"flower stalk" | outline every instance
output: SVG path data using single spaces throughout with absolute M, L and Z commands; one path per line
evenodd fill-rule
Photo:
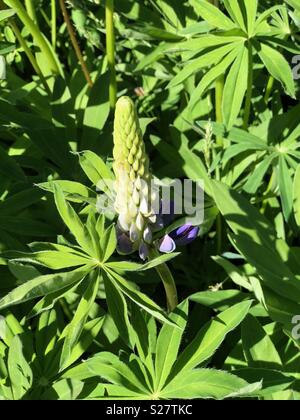
M 19 0 L 5 0 L 5 3 L 15 11 L 21 21 L 31 34 L 36 44 L 44 55 L 47 61 L 49 69 L 52 73 L 56 74 L 60 74 L 61 72 L 56 59 L 53 51 L 50 44 L 46 40 L 44 36 L 39 29 L 36 23 L 32 19 L 29 15 L 24 7 Z M 2 5 L 4 3 L 1 1 Z
M 105 10 L 106 32 L 106 50 L 108 63 L 110 74 L 109 94 L 111 110 L 115 108 L 117 97 L 117 83 L 116 79 L 115 58 L 115 41 L 114 22 L 113 18 L 114 10 L 114 0 L 106 0 Z
M 118 239 L 118 251 L 122 254 L 129 254 L 138 249 L 141 259 L 150 259 L 155 258 L 158 254 L 153 244 L 152 235 L 152 230 L 157 220 L 157 215 L 153 208 L 153 203 L 156 199 L 155 195 L 151 190 L 151 176 L 149 168 L 149 160 L 145 150 L 145 147 L 137 113 L 134 104 L 130 98 L 126 97 L 121 97 L 116 104 L 114 127 L 114 163 L 113 167 L 116 177 L 115 188 L 116 196 L 114 205 L 115 209 L 118 214 L 118 223 L 117 227 Z M 177 294 L 174 280 L 170 271 L 165 264 L 161 264 L 156 269 L 164 285 L 166 293 L 168 310 L 172 311 L 177 305 Z
M 14 20 L 15 19 L 10 19 L 9 22 L 10 25 L 20 45 L 23 49 L 29 60 L 33 68 L 40 79 L 48 95 L 52 94 L 46 79 L 43 74 L 33 54 L 28 46 L 19 29 L 18 26 Z
M 63 15 L 72 44 L 77 57 L 82 69 L 85 78 L 89 87 L 93 87 L 93 82 L 92 80 L 81 50 L 77 40 L 75 32 L 69 15 L 66 7 L 65 0 L 58 0 L 60 1 L 60 5 Z

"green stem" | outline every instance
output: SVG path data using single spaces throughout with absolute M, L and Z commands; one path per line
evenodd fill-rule
M 269 99 L 273 89 L 274 83 L 275 80 L 274 80 L 273 76 L 269 76 L 268 82 L 266 88 L 265 94 L 264 96 L 264 100 L 265 104 L 268 104 Z
M 55 52 L 56 49 L 57 35 L 57 13 L 56 0 L 51 0 L 51 30 L 52 46 Z
M 215 106 L 216 122 L 223 124 L 223 113 L 222 109 L 224 89 L 225 79 L 224 74 L 216 80 L 215 93 Z M 222 227 L 222 215 L 219 213 L 216 218 L 216 239 L 217 253 L 219 256 L 222 252 L 222 234 L 223 236 Z M 223 149 L 224 145 L 222 136 L 217 136 L 216 141 L 218 147 Z M 216 169 L 216 179 L 220 181 L 221 177 L 220 169 L 218 166 Z M 209 2 L 219 8 L 219 0 L 208 0 Z
M 27 12 L 23 5 L 21 4 L 19 0 L 7 0 L 7 4 L 14 9 L 19 18 L 26 27 L 32 36 L 36 44 L 40 49 L 44 55 L 48 63 L 48 67 L 53 73 L 57 74 L 61 73 L 52 50 L 42 33 L 40 31 L 38 27 L 30 17 Z
M 275 175 L 275 172 L 273 171 L 270 178 L 267 188 L 264 194 L 266 197 L 271 190 L 273 185 Z M 268 202 L 268 198 L 264 198 L 264 200 L 262 202 L 261 213 L 264 214 L 265 214 L 267 207 Z
M 215 95 L 215 103 L 216 121 L 219 123 L 223 123 L 223 119 L 222 104 L 223 100 L 224 84 L 225 80 L 224 75 L 222 75 L 216 80 Z M 219 135 L 217 138 L 217 144 L 219 147 L 223 147 L 223 138 Z
M 37 19 L 35 7 L 34 8 L 33 0 L 25 0 L 25 6 L 28 14 L 31 19 L 37 24 Z
M 106 0 L 106 8 L 105 6 L 106 12 L 106 50 L 110 75 L 109 95 L 111 108 L 114 109 L 116 103 L 117 95 L 116 68 L 115 70 L 115 42 L 114 23 L 113 19 L 114 9 L 114 0 Z
M 20 45 L 23 49 L 29 60 L 36 73 L 39 77 L 46 91 L 49 95 L 51 95 L 51 91 L 45 78 L 33 54 L 28 46 L 19 29 L 16 23 L 13 19 L 9 19 L 9 23 Z
M 93 82 L 86 64 L 84 58 L 77 40 L 76 35 L 65 4 L 65 0 L 60 0 L 60 5 L 63 15 L 68 31 L 71 41 L 77 57 L 79 61 L 84 75 L 89 87 L 93 87 Z
M 252 91 L 253 87 L 253 58 L 252 45 L 249 41 L 248 44 L 248 74 L 247 91 L 245 103 L 244 118 L 243 123 L 243 127 L 246 131 L 248 129 L 250 113 L 251 109 Z
M 169 312 L 171 312 L 177 307 L 178 303 L 177 291 L 175 282 L 172 274 L 170 270 L 167 265 L 164 263 L 157 266 L 155 267 L 157 272 L 159 275 L 161 279 L 164 286 L 167 300 L 167 307 Z M 160 255 L 158 253 L 153 247 L 150 251 L 150 259 L 153 259 Z

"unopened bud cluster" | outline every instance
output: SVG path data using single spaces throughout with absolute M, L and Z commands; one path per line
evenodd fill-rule
M 121 96 L 116 105 L 114 128 L 114 148 L 113 152 L 114 160 L 114 170 L 116 178 L 115 189 L 116 194 L 115 205 L 115 209 L 118 214 L 118 227 L 123 233 L 127 235 L 132 245 L 132 250 L 140 248 L 144 245 L 152 242 L 152 234 L 150 225 L 156 223 L 156 215 L 151 204 L 155 198 L 151 192 L 151 175 L 149 169 L 149 160 L 145 150 L 145 147 L 137 113 L 134 104 L 130 98 Z

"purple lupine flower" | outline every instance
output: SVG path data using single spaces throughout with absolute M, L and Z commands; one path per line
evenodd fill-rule
M 162 238 L 159 244 L 159 250 L 164 253 L 169 253 L 173 252 L 176 248 L 176 246 L 182 246 L 186 245 L 190 243 L 197 238 L 199 231 L 199 227 L 191 225 L 187 223 L 183 225 L 166 235 Z

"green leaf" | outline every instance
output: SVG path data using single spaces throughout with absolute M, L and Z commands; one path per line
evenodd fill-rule
M 119 271 L 145 271 L 156 267 L 173 259 L 179 255 L 181 254 L 179 252 L 175 252 L 173 253 L 160 255 L 160 256 L 150 260 L 149 262 L 142 264 L 132 262 L 128 261 L 119 261 L 106 263 L 106 266 L 115 270 Z
M 99 285 L 99 275 L 97 271 L 91 272 L 91 278 L 88 278 L 89 283 L 80 301 L 74 316 L 72 320 L 66 327 L 62 334 L 61 338 L 65 337 L 61 355 L 60 362 L 60 371 L 64 370 L 69 364 L 69 359 L 73 350 L 75 346 L 78 342 L 83 329 L 90 311 L 95 300 L 96 295 L 98 291 Z
M 84 256 L 84 254 L 81 256 L 77 254 L 73 254 L 72 252 L 54 251 L 43 251 L 39 252 L 33 253 L 13 252 L 9 252 L 2 255 L 13 259 L 13 261 L 34 264 L 42 265 L 54 270 L 58 270 L 73 267 L 85 265 L 91 263 L 91 260 Z
M 133 349 L 134 345 L 133 333 L 128 314 L 128 308 L 126 300 L 123 295 L 120 291 L 118 287 L 116 287 L 115 283 L 111 281 L 107 274 L 103 271 L 103 276 L 105 288 L 106 299 L 108 307 L 109 312 L 112 317 L 121 337 L 129 348 Z
M 232 19 L 241 29 L 247 33 L 245 20 L 245 16 L 243 14 L 242 7 L 241 9 L 242 4 L 240 3 L 248 2 L 248 0 L 224 0 L 224 3 L 227 10 Z M 254 3 L 257 0 L 253 0 Z
M 91 266 L 85 266 L 70 272 L 65 272 L 40 276 L 37 277 L 17 287 L 3 297 L 0 301 L 0 308 L 1 310 L 7 307 L 25 302 L 57 291 L 63 289 L 69 285 L 77 283 L 81 281 L 91 269 Z
M 4 230 L 16 234 L 32 237 L 34 236 L 43 237 L 55 236 L 56 230 L 49 225 L 49 224 L 28 218 L 17 216 L 2 216 L 0 212 L 0 227 Z
M 262 397 L 270 396 L 272 393 L 284 390 L 290 387 L 293 383 L 295 379 L 281 372 L 275 370 L 267 369 L 262 369 L 255 367 L 257 368 L 248 368 L 238 369 L 234 371 L 235 375 L 236 375 L 248 382 L 262 381 L 262 389 L 257 394 Z
M 55 181 L 46 182 L 37 184 L 38 187 L 46 191 L 54 192 L 53 185 L 58 185 L 61 189 L 66 199 L 72 202 L 78 203 L 82 203 L 85 199 L 94 198 L 97 196 L 92 190 L 88 188 L 84 185 L 78 182 L 71 181 L 65 180 L 53 180 Z
M 171 373 L 172 377 L 176 376 L 180 371 L 193 368 L 210 358 L 219 347 L 228 333 L 235 329 L 243 320 L 251 307 L 252 301 L 245 301 L 235 305 L 218 315 L 202 327 L 194 339 L 184 350 L 179 357 Z
M 264 284 L 277 293 L 295 302 L 299 302 L 300 298 L 300 278 L 295 275 L 289 266 L 289 259 L 291 259 L 291 254 L 290 250 L 285 242 L 281 240 L 277 240 L 264 247 L 256 242 L 250 237 L 242 234 L 231 236 L 233 242 L 240 253 L 244 255 L 248 262 L 255 267 Z
M 79 154 L 79 162 L 83 170 L 87 176 L 92 182 L 96 186 L 102 190 L 106 188 L 112 188 L 111 182 L 114 180 L 114 176 L 112 172 L 101 158 L 101 157 L 90 151 L 84 151 Z M 101 182 L 101 185 L 98 183 Z M 103 192 L 107 192 L 106 190 Z
M 271 155 L 266 157 L 263 161 L 258 164 L 255 169 L 251 175 L 248 179 L 243 188 L 247 193 L 251 194 L 255 194 L 260 186 L 262 182 L 264 177 L 270 166 L 276 157 L 276 153 L 272 153 Z
M 296 171 L 294 180 L 293 189 L 293 203 L 295 219 L 297 223 L 297 224 L 300 228 L 300 165 L 299 165 Z
M 213 27 L 215 27 L 219 29 L 228 30 L 234 29 L 236 27 L 235 23 L 230 20 L 226 15 L 219 10 L 219 8 L 211 4 L 205 0 L 191 0 L 190 2 L 198 14 L 205 20 Z
M 170 319 L 174 321 L 182 330 L 173 327 L 167 324 L 164 324 L 160 332 L 157 340 L 155 362 L 155 383 L 155 388 L 158 392 L 162 389 L 170 373 L 177 358 L 180 344 L 182 339 L 183 332 L 187 323 L 188 309 L 188 300 L 184 300 L 170 315 Z
M 109 95 L 109 74 L 105 73 L 100 76 L 96 81 L 93 86 L 90 90 L 88 103 L 84 113 L 84 118 L 83 123 L 84 127 L 82 135 L 82 142 L 83 148 L 92 148 L 94 147 L 102 129 L 103 129 L 109 115 L 110 110 Z
M 273 243 L 277 235 L 274 228 L 270 224 L 266 218 L 261 214 L 257 208 L 253 206 L 239 193 L 229 188 L 224 184 L 213 181 L 212 184 L 213 195 L 217 206 L 225 218 L 232 230 L 237 234 L 245 234 L 254 241 L 267 247 L 270 247 L 270 244 Z
M 77 360 L 84 354 L 95 339 L 98 335 L 103 325 L 105 318 L 106 317 L 102 316 L 85 323 L 80 337 L 78 342 L 74 346 L 72 350 L 71 349 L 71 354 L 68 360 L 68 365 L 72 364 Z
M 222 267 L 226 272 L 230 278 L 237 286 L 242 287 L 246 289 L 251 291 L 252 289 L 251 285 L 248 280 L 247 276 L 236 266 L 226 259 L 222 257 L 218 256 L 213 256 L 215 257 L 212 257 L 214 261 Z
M 256 318 L 249 314 L 245 319 L 242 324 L 242 340 L 244 352 L 249 367 L 278 369 L 282 368 L 282 362 L 278 353 L 271 339 L 267 334 Z
M 78 365 L 66 371 L 62 376 L 64 378 L 70 378 L 78 380 L 82 380 L 94 377 L 100 377 L 108 381 L 113 384 L 120 385 L 131 391 L 139 393 L 147 393 L 148 391 L 145 384 L 141 383 L 140 381 L 133 371 L 114 354 L 106 352 L 102 352 L 97 354 Z
M 279 165 L 278 180 L 283 212 L 286 222 L 291 221 L 291 217 L 293 214 L 293 183 L 285 157 L 280 155 L 279 160 Z
M 39 201 L 44 194 L 42 191 L 36 188 L 29 188 L 15 194 L 9 196 L 2 202 L 0 202 L 0 212 L 1 216 L 11 216 L 19 212 L 33 204 Z
M 33 377 L 32 371 L 29 365 L 24 356 L 23 351 L 23 345 L 19 336 L 15 336 L 12 341 L 9 348 L 8 355 L 8 363 L 7 361 L 9 376 L 12 388 L 13 396 L 15 400 L 20 400 L 26 393 L 31 388 Z
M 181 83 L 193 74 L 197 72 L 201 69 L 216 64 L 222 60 L 224 56 L 225 56 L 230 52 L 236 48 L 240 43 L 241 42 L 235 43 L 219 47 L 198 57 L 188 64 L 186 64 L 182 70 L 172 79 L 167 88 L 172 88 L 176 86 Z
M 295 98 L 295 86 L 292 72 L 291 68 L 289 64 L 280 52 L 263 43 L 260 43 L 260 47 L 257 51 L 262 61 L 266 67 L 268 71 L 276 80 L 280 81 L 287 93 L 289 95 L 293 98 Z
M 117 241 L 116 230 L 114 225 L 112 225 L 107 229 L 105 230 L 104 234 L 100 239 L 101 259 L 102 262 L 106 262 L 111 256 L 114 252 L 117 246 Z
M 146 54 L 139 62 L 139 63 L 134 71 L 138 72 L 142 70 L 146 67 L 157 61 L 164 56 L 164 54 L 172 45 L 173 44 L 163 42 L 157 47 L 151 50 L 149 54 Z
M 115 272 L 105 266 L 105 270 L 107 273 L 109 278 L 115 285 L 120 290 L 130 299 L 136 304 L 142 308 L 157 319 L 163 322 L 166 322 L 174 326 L 175 324 L 169 319 L 161 308 L 147 296 L 139 291 L 134 289 L 128 282 Z
M 226 124 L 229 130 L 234 125 L 241 109 L 245 93 L 247 89 L 249 60 L 248 57 L 248 49 L 244 46 L 242 46 L 237 56 L 237 57 L 232 65 L 225 82 L 222 106 L 224 118 Z
M 232 63 L 235 59 L 238 53 L 238 48 L 235 48 L 226 55 L 221 62 L 214 66 L 207 72 L 203 76 L 200 82 L 194 91 L 192 92 L 189 104 L 189 107 L 193 108 L 199 100 L 210 85 L 220 76 L 226 73 L 227 69 Z
M 236 376 L 226 372 L 210 369 L 197 369 L 192 371 L 185 371 L 178 374 L 161 392 L 160 397 L 168 399 L 184 398 L 185 399 L 214 399 L 221 400 L 226 398 L 241 397 L 253 394 L 261 388 L 261 383 L 257 383 L 250 386 L 247 382 Z
M 4 177 L 14 181 L 25 181 L 26 179 L 24 174 L 22 170 L 12 157 L 8 155 L 4 149 L 0 146 L 0 174 Z
M 250 1 L 245 0 L 244 2 L 246 10 L 247 20 L 247 29 L 248 35 L 251 37 L 253 35 L 255 28 L 256 18 L 258 6 L 258 0 L 254 0 Z
M 219 311 L 223 311 L 236 304 L 245 300 L 249 300 L 249 294 L 244 293 L 237 290 L 220 290 L 218 291 L 208 291 L 198 292 L 190 296 L 189 295 L 189 300 L 196 302 L 200 304 L 214 309 Z
M 0 21 L 2 21 L 11 17 L 16 14 L 15 10 L 11 9 L 7 9 L 5 10 L 1 10 L 0 13 Z
M 68 202 L 66 202 L 64 195 L 61 189 L 58 185 L 53 185 L 56 206 L 62 219 L 76 239 L 77 243 L 91 256 L 95 256 L 94 254 L 93 245 L 90 237 L 86 227 L 82 223 L 78 215 L 77 214 Z

